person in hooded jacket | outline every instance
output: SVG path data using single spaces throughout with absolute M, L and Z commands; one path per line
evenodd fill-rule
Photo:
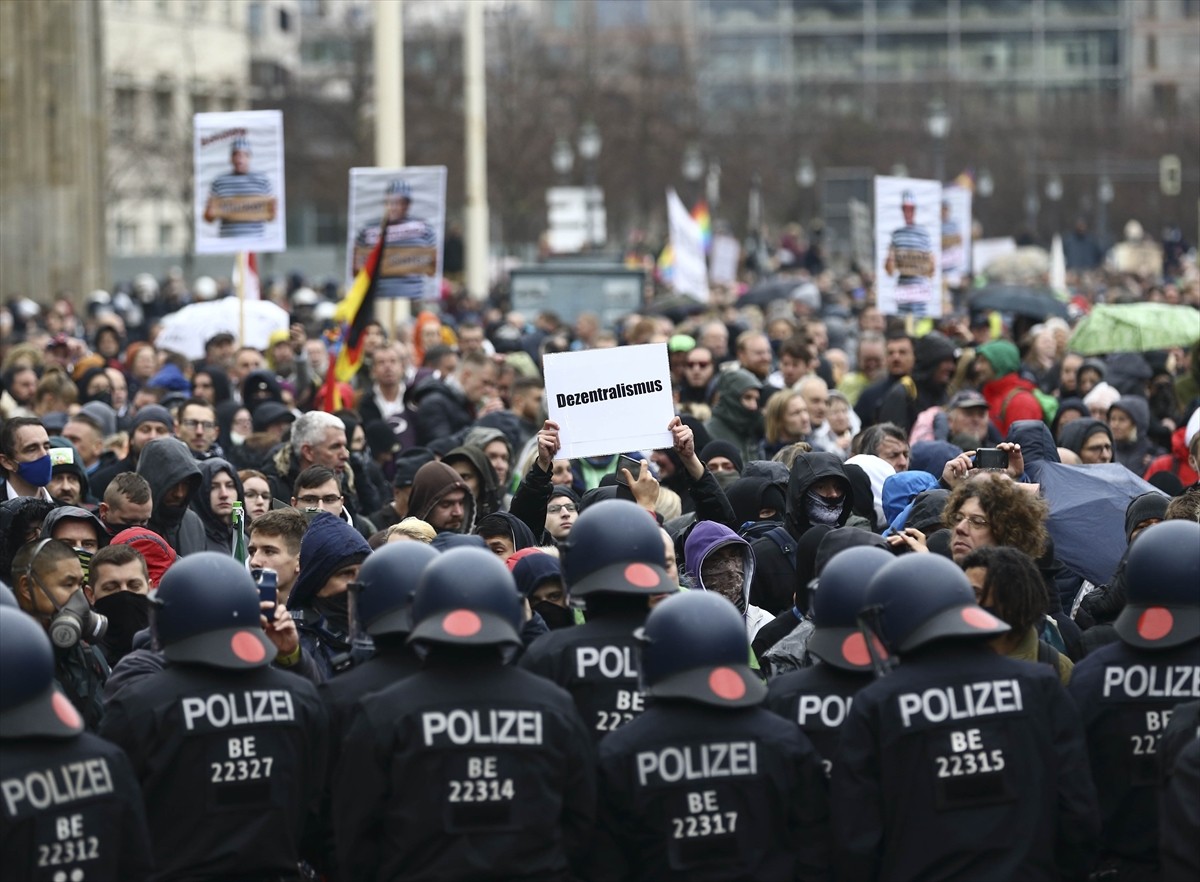
M 1057 441 L 1061 440 L 1061 431 L 1072 422 L 1083 417 L 1088 417 L 1090 413 L 1082 398 L 1076 397 L 1069 397 L 1061 400 L 1050 426 L 1052 436 Z
M 888 389 L 879 407 L 878 422 L 891 422 L 909 432 L 922 412 L 930 408 L 944 406 L 948 400 L 947 387 L 954 374 L 956 363 L 956 346 L 950 339 L 934 330 L 917 340 L 915 347 L 915 361 L 912 371 Z
M 1123 465 L 1139 477 L 1145 473 L 1159 449 L 1149 437 L 1150 416 L 1149 405 L 1146 399 L 1139 395 L 1125 395 L 1109 408 L 1107 418 L 1113 437 L 1113 460 Z
M 712 411 L 712 417 L 704 424 L 711 439 L 730 442 L 736 446 L 744 462 L 755 458 L 763 438 L 763 424 L 759 401 L 761 382 L 746 369 L 736 368 L 721 372 L 717 380 L 715 390 L 717 398 Z
M 749 543 L 725 525 L 710 521 L 702 521 L 697 523 L 685 542 L 684 568 L 692 589 L 711 591 L 723 597 L 736 607 L 745 622 L 748 640 L 752 642 L 761 627 L 772 619 L 771 613 L 749 603 L 750 585 L 753 579 L 755 566 L 754 554 Z
M 301 647 L 315 662 L 326 680 L 347 669 L 361 659 L 352 646 L 347 588 L 358 576 L 360 566 L 371 552 L 370 546 L 354 528 L 333 514 L 321 512 L 313 518 L 301 541 L 300 572 L 286 603 L 299 631 Z
M 475 501 L 470 489 L 454 469 L 442 462 L 434 461 L 421 466 L 415 475 L 409 500 L 408 515 L 426 521 L 438 532 L 469 534 L 473 529 L 475 518 Z
M 1043 408 L 1033 393 L 1035 384 L 1019 375 L 1021 363 L 1020 353 L 1016 345 L 1006 340 L 995 340 L 984 344 L 977 349 L 973 369 L 982 394 L 988 403 L 990 419 L 1001 434 L 1007 434 L 1010 425 L 1017 420 L 1043 419 Z
M 750 582 L 749 604 L 776 615 L 795 606 L 802 610 L 808 609 L 807 585 L 796 585 L 795 544 L 814 523 L 834 527 L 843 526 L 852 515 L 851 484 L 837 455 L 826 453 L 809 453 L 797 456 L 790 471 L 786 502 L 785 527 L 792 541 L 781 545 L 773 535 L 755 539 L 751 546 L 756 564 L 753 578 Z
M 202 481 L 200 469 L 186 444 L 172 436 L 153 440 L 144 447 L 138 462 L 137 473 L 147 480 L 151 488 L 153 507 L 148 527 L 163 537 L 181 557 L 206 549 L 208 541 L 203 521 L 189 506 L 198 492 Z
M 451 450 L 442 457 L 442 462 L 456 470 L 470 489 L 475 500 L 477 520 L 502 509 L 503 490 L 499 484 L 497 473 L 481 448 L 467 445 L 462 445 Z
M 532 532 L 524 522 L 509 512 L 495 512 L 480 519 L 473 532 L 483 537 L 489 549 L 503 561 L 507 560 L 513 553 L 536 545 L 536 540 Z
M 1085 417 L 1070 423 L 1063 429 L 1060 439 L 1060 446 L 1073 452 L 1080 457 L 1081 465 L 1112 463 L 1113 453 L 1113 437 L 1111 429 L 1104 423 L 1096 419 Z
M 232 503 L 235 499 L 245 505 L 243 488 L 235 468 L 227 461 L 221 458 L 213 457 L 199 463 L 201 478 L 200 486 L 191 503 L 192 510 L 202 519 L 206 538 L 205 550 L 230 554 L 233 547 L 233 534 L 231 518 Z M 219 483 L 220 489 L 214 494 L 214 482 Z

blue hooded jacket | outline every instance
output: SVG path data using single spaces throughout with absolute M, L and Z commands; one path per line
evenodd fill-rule
M 907 471 L 887 477 L 883 485 L 882 502 L 885 514 L 890 524 L 884 535 L 889 535 L 903 528 L 914 501 L 920 492 L 938 487 L 940 482 L 933 475 L 923 471 Z
M 343 520 L 328 512 L 321 512 L 315 516 L 302 538 L 300 554 L 300 572 L 289 596 L 287 605 L 290 611 L 307 607 L 333 574 L 342 568 L 364 560 L 371 550 L 365 539 L 351 526 Z

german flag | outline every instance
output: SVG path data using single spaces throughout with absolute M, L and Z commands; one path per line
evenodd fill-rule
M 387 223 L 385 218 L 377 242 L 371 250 L 346 297 L 338 303 L 334 315 L 337 326 L 337 338 L 330 347 L 330 361 L 323 385 L 317 396 L 317 405 L 330 413 L 342 408 L 337 384 L 350 382 L 363 363 L 363 347 L 366 328 L 372 319 L 376 295 L 377 270 L 386 239 Z

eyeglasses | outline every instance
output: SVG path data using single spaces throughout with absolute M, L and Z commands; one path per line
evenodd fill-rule
M 693 368 L 707 368 L 712 366 L 712 360 L 708 360 L 704 361 L 686 361 L 686 367 L 690 369 Z
M 211 431 L 217 427 L 217 422 L 205 421 L 190 419 L 186 419 L 181 421 L 181 425 L 186 428 L 192 430 L 201 429 L 205 431 Z
M 573 503 L 565 503 L 561 504 L 552 504 L 547 506 L 547 512 L 550 514 L 556 514 L 564 510 L 570 513 L 574 513 L 578 511 L 577 505 Z
M 309 495 L 298 497 L 299 502 L 308 507 L 313 507 L 319 504 L 329 505 L 333 505 L 339 502 L 344 498 L 340 495 L 330 495 L 321 496 Z
M 257 491 L 249 490 L 244 492 L 244 497 L 247 499 L 269 499 L 271 495 L 269 491 Z
M 958 512 L 950 516 L 951 525 L 956 526 L 964 520 L 966 520 L 970 526 L 979 529 L 987 528 L 989 525 L 989 521 L 982 517 L 977 515 L 967 515 L 961 512 Z

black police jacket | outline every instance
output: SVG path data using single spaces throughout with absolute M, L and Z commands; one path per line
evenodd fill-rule
M 142 787 L 155 854 L 155 879 L 198 880 L 295 875 L 303 829 L 316 810 L 324 775 L 327 747 L 327 717 L 314 686 L 305 679 L 268 667 L 241 672 L 171 663 L 162 672 L 127 686 L 111 698 L 100 733 L 126 750 Z
M 853 695 L 874 680 L 872 674 L 847 671 L 828 664 L 819 663 L 812 667 L 787 673 L 769 681 L 766 708 L 797 724 L 810 740 L 820 756 L 827 776 L 835 763 L 840 729 L 852 704 Z
M 583 725 L 567 693 L 529 672 L 477 659 L 471 662 L 433 656 L 422 671 L 385 690 L 368 696 L 356 709 L 333 780 L 333 814 L 342 880 L 437 880 L 460 879 L 565 880 L 579 874 L 588 855 L 595 810 L 594 756 Z
M 367 695 L 387 688 L 421 669 L 421 662 L 417 655 L 399 639 L 399 645 L 390 645 L 384 642 L 392 638 L 385 637 L 376 639 L 376 654 L 331 680 L 327 680 L 320 684 L 319 693 L 325 703 L 330 723 L 331 743 L 336 754 L 340 737 L 347 730 L 353 706 Z
M 609 732 L 634 719 L 644 708 L 643 697 L 639 687 L 636 646 L 633 633 L 644 621 L 646 615 L 642 612 L 635 615 L 613 615 L 590 620 L 578 626 L 550 631 L 532 643 L 518 662 L 521 667 L 549 679 L 570 693 L 595 743 Z
M 1200 698 L 1200 641 L 1161 651 L 1139 650 L 1120 642 L 1108 644 L 1076 664 L 1068 690 L 1078 707 L 1085 731 L 1092 772 L 1098 794 L 1103 825 L 1102 854 L 1152 864 L 1158 863 L 1158 818 L 1156 788 L 1159 778 L 1157 749 L 1175 705 Z
M 86 733 L 74 738 L 36 738 L 0 741 L 0 874 L 5 880 L 118 879 L 138 882 L 151 876 L 151 858 L 145 815 L 136 779 L 122 750 L 102 739 Z
M 1200 844 L 1195 833 L 1200 829 L 1200 702 L 1189 702 L 1176 707 L 1160 744 L 1160 764 L 1163 778 L 1160 789 L 1159 813 L 1160 821 L 1160 856 L 1161 878 L 1165 880 L 1200 878 Z
M 88 730 L 93 732 L 97 731 L 103 712 L 103 691 L 111 670 L 100 648 L 82 641 L 67 649 L 55 648 L 55 679 L 80 714 Z
M 591 880 L 688 880 L 815 880 L 829 878 L 829 825 L 827 788 L 819 757 L 807 738 L 794 726 L 761 708 L 721 709 L 683 701 L 655 702 L 638 718 L 606 738 L 599 747 L 600 806 L 596 845 L 588 876 Z
M 906 656 L 892 673 L 858 691 L 843 727 L 831 782 L 836 866 L 845 879 L 935 880 L 1050 880 L 1083 878 L 1094 854 L 1099 818 L 1081 728 L 1074 708 L 1052 668 L 999 656 L 982 642 L 937 641 Z

